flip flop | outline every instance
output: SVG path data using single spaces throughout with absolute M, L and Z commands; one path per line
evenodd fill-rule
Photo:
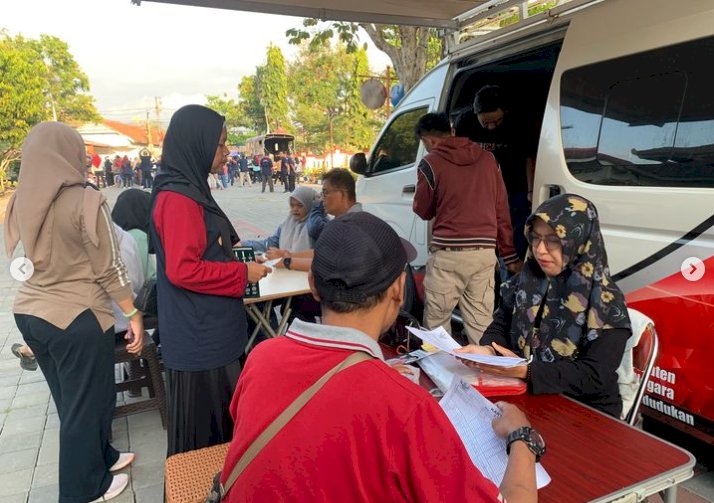
M 38 367 L 37 359 L 33 356 L 27 356 L 21 353 L 20 349 L 25 345 L 18 343 L 16 343 L 11 346 L 11 353 L 20 359 L 20 365 L 22 369 L 30 371 L 36 371 Z

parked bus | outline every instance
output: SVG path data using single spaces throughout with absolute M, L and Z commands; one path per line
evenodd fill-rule
M 268 133 L 266 134 L 257 136 L 246 140 L 245 149 L 245 153 L 247 157 L 251 157 L 268 155 L 275 159 L 275 156 L 281 152 L 292 152 L 294 149 L 294 136 L 286 133 Z

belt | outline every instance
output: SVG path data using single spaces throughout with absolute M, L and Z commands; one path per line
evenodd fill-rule
M 452 251 L 472 251 L 485 249 L 489 248 L 484 246 L 466 247 L 442 247 L 439 246 L 435 247 L 439 250 Z

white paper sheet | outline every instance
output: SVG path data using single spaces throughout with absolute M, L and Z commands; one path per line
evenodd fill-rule
M 262 264 L 268 267 L 273 267 L 277 264 L 283 259 L 281 258 L 275 258 L 277 259 L 268 260 Z
M 490 355 L 480 355 L 468 353 L 457 353 L 453 351 L 461 347 L 441 326 L 433 330 L 429 331 L 422 330 L 411 327 L 406 327 L 410 332 L 425 342 L 441 350 L 458 357 L 479 363 L 508 368 L 527 364 L 527 360 L 519 357 L 494 356 Z
M 440 405 L 452 423 L 461 438 L 468 453 L 473 463 L 477 466 L 484 476 L 499 487 L 504 476 L 508 459 L 505 440 L 496 435 L 492 427 L 492 420 L 500 414 L 499 409 L 470 385 L 459 378 L 454 378 L 449 389 L 444 397 L 440 400 Z M 539 489 L 550 483 L 550 477 L 540 463 L 536 463 L 536 481 Z

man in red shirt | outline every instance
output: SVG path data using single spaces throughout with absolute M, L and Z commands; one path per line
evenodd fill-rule
M 323 326 L 295 320 L 286 335 L 263 342 L 250 353 L 229 409 L 236 425 L 221 477 L 223 485 L 250 445 L 300 394 L 352 353 L 362 352 L 370 357 L 334 375 L 265 446 L 246 467 L 226 496 L 227 502 L 427 502 L 502 501 L 504 496 L 510 503 L 536 501 L 535 456 L 524 442 L 516 441 L 511 444 L 508 468 L 500 489 L 483 477 L 471 461 L 457 433 L 432 395 L 385 364 L 377 338 L 395 322 L 402 300 L 408 254 L 396 233 L 383 221 L 366 212 L 354 212 L 336 219 L 325 228 L 316 244 L 310 280 L 313 295 L 322 302 Z M 529 424 L 524 414 L 513 405 L 500 404 L 503 414 L 492 426 L 502 437 Z

